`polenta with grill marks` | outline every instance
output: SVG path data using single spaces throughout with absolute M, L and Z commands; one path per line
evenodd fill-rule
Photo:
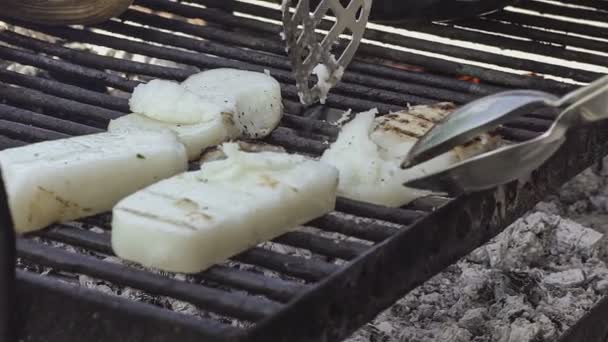
M 338 177 L 338 171 L 331 166 L 302 156 L 278 152 L 265 152 L 251 153 L 242 151 L 237 143 L 224 143 L 221 148 L 224 155 L 203 164 L 200 170 L 183 173 L 150 186 L 135 193 L 121 201 L 113 208 L 112 235 L 112 248 L 118 256 L 151 267 L 173 272 L 196 273 L 260 243 L 270 240 L 299 225 L 303 224 L 334 210 Z
M 405 182 L 445 168 L 467 158 L 497 147 L 500 139 L 489 135 L 485 135 L 470 143 L 466 144 L 424 163 L 405 170 L 401 169 L 402 161 L 420 137 L 430 130 L 435 123 L 439 122 L 449 115 L 456 107 L 450 103 L 440 103 L 433 105 L 413 106 L 406 110 L 377 117 L 377 110 L 357 114 L 353 120 L 343 126 L 338 138 L 322 156 L 320 160 L 334 166 L 339 170 L 340 178 L 338 195 L 352 199 L 390 207 L 397 207 L 405 205 L 418 198 L 430 195 L 428 191 L 403 187 Z

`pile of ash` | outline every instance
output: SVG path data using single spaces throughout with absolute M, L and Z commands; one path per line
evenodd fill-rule
M 608 293 L 608 168 L 598 168 L 587 170 L 567 184 L 555 195 L 538 204 L 535 209 L 509 227 L 499 235 L 403 298 L 350 338 L 347 342 L 466 342 L 470 341 L 525 342 L 554 341 Z M 608 158 L 604 163 L 608 167 Z

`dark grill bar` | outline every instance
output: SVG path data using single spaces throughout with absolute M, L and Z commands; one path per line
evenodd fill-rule
M 566 7 L 538 1 L 531 1 L 521 5 L 522 8 L 541 13 L 561 16 L 573 18 L 584 18 L 588 20 L 603 22 L 606 18 L 605 16 L 608 12 L 604 11 L 599 11 L 592 9 Z M 606 4 L 601 1 L 597 1 L 598 7 L 606 9 Z
M 518 13 L 502 13 L 491 16 L 493 19 L 516 23 L 528 26 L 540 26 L 552 30 L 569 32 L 587 36 L 595 37 L 604 39 L 608 37 L 608 29 L 592 26 L 583 25 L 576 23 L 568 22 L 546 17 L 537 17 L 525 15 Z
M 58 226 L 18 239 L 17 308 L 0 306 L 0 321 L 17 311 L 17 331 L 23 340 L 74 341 L 92 340 L 137 341 L 340 341 L 393 302 L 498 233 L 543 197 L 608 152 L 607 124 L 598 127 L 574 132 L 561 150 L 524 185 L 515 183 L 490 191 L 454 198 L 435 196 L 418 200 L 403 208 L 391 209 L 339 197 L 335 211 L 273 241 L 248 250 L 199 274 L 186 276 L 148 270 L 113 257 L 109 213 Z M 268 70 L 282 85 L 286 113 L 279 127 L 265 140 L 291 151 L 318 157 L 340 131 L 328 118 L 348 108 L 355 112 L 377 107 L 383 114 L 411 105 L 449 101 L 459 104 L 506 89 L 531 88 L 561 94 L 575 88 L 576 84 L 554 80 L 561 77 L 585 83 L 601 76 L 600 68 L 605 66 L 606 42 L 595 38 L 608 38 L 607 28 L 507 10 L 476 19 L 454 23 L 402 26 L 409 31 L 589 64 L 598 67 L 591 71 L 503 54 L 371 29 L 342 83 L 330 95 L 326 105 L 305 109 L 299 104 L 293 78 L 279 37 L 280 25 L 235 15 L 233 11 L 277 21 L 281 12 L 258 4 L 224 0 L 140 0 L 119 19 L 96 25 L 95 29 L 39 27 L 17 22 L 9 23 L 51 36 L 50 40 L 0 28 L 0 59 L 38 68 L 36 76 L 0 69 L 0 148 L 103 131 L 109 120 L 129 113 L 128 94 L 139 84 L 152 78 L 182 80 L 203 69 L 226 67 L 260 71 Z M 195 315 L 177 313 L 157 302 L 139 302 L 118 293 L 111 295 L 78 284 L 81 275 L 112 285 L 194 305 L 201 312 Z M 604 0 L 580 0 L 586 8 L 574 8 L 537 1 L 522 2 L 520 9 L 604 22 L 604 12 L 591 11 L 588 7 L 607 10 Z M 550 125 L 554 111 L 537 112 L 506 124 L 499 133 L 516 142 L 536 136 Z M 87 45 L 65 43 L 83 43 L 156 59 L 155 63 L 123 59 L 87 51 Z M 3 205 L 1 253 L 12 253 L 7 209 Z M 2 255 L 0 271 L 15 270 L 10 255 Z M 377 45 L 374 40 L 419 51 L 406 51 Z M 420 51 L 472 61 L 452 61 L 424 54 Z M 475 62 L 511 69 L 515 73 L 477 66 Z M 15 289 L 0 287 L 3 301 Z M 599 322 L 591 312 L 581 325 Z M 592 50 L 578 53 L 569 47 Z M 574 327 L 569 336 L 581 336 Z M 568 34 L 586 34 L 592 38 Z
M 537 88 L 559 92 L 573 88 L 559 83 L 528 77 L 513 77 L 508 74 L 480 68 L 470 68 L 469 66 L 456 63 L 450 63 L 443 60 L 403 52 L 394 50 L 384 49 L 366 44 L 362 44 L 360 51 L 373 56 L 398 61 L 407 61 L 415 65 L 450 74 L 457 73 L 479 77 L 485 79 L 489 82 L 504 85 L 520 87 Z M 518 59 L 495 54 L 439 44 L 430 44 L 425 40 L 372 30 L 366 30 L 365 38 L 404 47 L 437 53 L 443 53 L 452 57 L 458 57 L 486 63 L 495 64 L 520 70 L 527 70 L 532 69 L 537 73 L 543 73 L 542 69 L 553 75 L 565 76 L 572 74 L 579 76 L 580 70 L 575 71 L 568 68 L 563 68 L 527 60 L 523 61 Z M 246 3 L 238 3 L 233 10 L 253 15 L 257 15 L 276 20 L 280 20 L 280 12 Z M 219 0 L 212 1 L 195 1 L 195 2 L 219 8 L 225 8 L 226 4 Z M 240 18 L 225 24 L 242 26 L 244 28 L 252 28 L 246 24 L 252 21 Z M 169 5 L 161 0 L 153 0 L 154 6 L 150 8 L 169 10 Z M 458 33 L 449 29 L 441 32 L 440 36 L 458 37 Z M 192 16 L 196 9 L 184 9 L 178 13 L 188 18 Z M 226 17 L 208 15 L 203 19 L 213 21 L 219 17 Z M 594 80 L 599 74 L 582 72 L 589 77 Z M 274 25 L 274 31 L 277 35 L 281 27 Z
M 17 250 L 20 256 L 26 260 L 75 273 L 84 274 L 137 288 L 145 288 L 152 293 L 163 294 L 188 301 L 194 304 L 206 307 L 218 313 L 246 320 L 256 320 L 271 314 L 279 309 L 279 305 L 267 300 L 259 300 L 254 297 L 245 297 L 234 292 L 229 296 L 224 296 L 220 291 L 164 278 L 147 272 L 130 269 L 124 266 L 111 264 L 89 257 L 77 255 L 54 248 L 46 247 L 32 241 L 20 240 L 17 245 Z
M 285 281 L 277 278 L 267 278 L 251 272 L 237 272 L 230 268 L 222 266 L 216 266 L 199 276 L 202 279 L 219 283 L 223 283 L 236 288 L 263 295 L 282 302 L 287 301 L 306 288 L 303 284 Z M 101 253 L 109 255 L 113 253 L 111 249 L 110 240 L 108 234 L 98 234 L 67 226 L 59 226 L 41 235 L 52 240 L 59 241 L 68 244 L 82 246 L 88 249 Z
M 9 212 L 7 199 L 4 185 L 1 181 L 0 188 L 0 275 L 2 276 L 0 283 L 0 299 L 2 304 L 0 306 L 0 335 L 7 339 L 15 340 L 17 337 L 16 327 L 17 319 L 14 310 L 17 305 L 16 292 L 15 269 L 16 265 L 15 261 L 16 257 L 15 235 L 12 229 L 12 220 Z

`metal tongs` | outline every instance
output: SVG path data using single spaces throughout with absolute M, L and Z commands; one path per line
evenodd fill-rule
M 443 121 L 435 126 L 415 144 L 403 164 L 404 169 L 429 160 L 500 126 L 513 118 L 529 113 L 533 109 L 543 107 L 555 107 L 561 110 L 559 114 L 549 129 L 539 136 L 526 141 L 514 143 L 479 155 L 455 164 L 448 168 L 405 183 L 404 186 L 441 192 L 446 191 L 460 193 L 479 191 L 495 187 L 519 179 L 524 179 L 551 157 L 561 146 L 566 139 L 565 134 L 572 127 L 589 124 L 608 118 L 608 75 L 588 85 L 559 98 L 544 92 L 528 90 L 506 91 L 474 101 L 454 112 Z
M 286 42 L 287 46 L 286 50 L 292 66 L 301 103 L 308 106 L 318 101 L 324 104 L 326 93 L 340 81 L 345 70 L 352 60 L 363 36 L 368 20 L 373 0 L 351 0 L 346 7 L 342 6 L 339 0 L 321 0 L 311 15 L 310 0 L 299 0 L 292 15 L 290 9 L 292 0 L 283 0 L 282 9 L 283 32 L 282 37 Z M 325 37 L 318 33 L 319 26 L 329 9 L 337 19 Z M 341 34 L 346 34 L 348 29 L 352 34 L 351 40 L 343 51 L 340 57 L 336 58 L 332 53 L 334 46 L 338 44 Z M 309 83 L 313 74 L 317 75 L 318 83 L 311 87 Z M 322 36 L 322 40 L 317 39 Z

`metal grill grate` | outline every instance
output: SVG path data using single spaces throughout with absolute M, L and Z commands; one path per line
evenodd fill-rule
M 19 333 L 24 340 L 72 341 L 93 340 L 138 341 L 201 341 L 333 341 L 344 338 L 391 303 L 496 234 L 530 208 L 536 201 L 608 152 L 605 133 L 608 125 L 571 134 L 569 143 L 524 185 L 514 183 L 498 189 L 454 199 L 432 197 L 399 209 L 389 209 L 339 198 L 335 212 L 306 225 L 312 228 L 283 235 L 274 241 L 274 249 L 259 246 L 188 280 L 112 262 L 107 257 L 112 255 L 108 214 L 83 220 L 82 224 L 57 225 L 35 236 L 18 239 L 17 252 L 23 263 L 17 273 Z M 362 111 L 376 106 L 382 113 L 411 105 L 450 101 L 460 104 L 500 90 L 519 87 L 547 90 L 560 95 L 576 86 L 557 78 L 586 83 L 602 75 L 597 71 L 547 63 L 496 52 L 490 48 L 463 47 L 458 40 L 595 65 L 599 71 L 608 64 L 604 51 L 608 51 L 608 27 L 570 21 L 557 17 L 537 16 L 533 11 L 569 17 L 603 21 L 607 10 L 604 0 L 585 0 L 585 5 L 599 10 L 538 1 L 525 1 L 520 8 L 454 24 L 431 24 L 403 29 L 457 40 L 451 44 L 369 28 L 357 57 L 325 105 L 305 109 L 297 102 L 297 92 L 279 36 L 280 10 L 258 3 L 222 0 L 193 0 L 187 1 L 141 0 L 119 19 L 98 25 L 94 29 L 34 27 L 23 23 L 0 32 L 0 59 L 32 66 L 43 71 L 36 76 L 0 69 L 0 144 L 4 148 L 37 141 L 98 132 L 105 128 L 109 120 L 128 113 L 127 93 L 143 80 L 158 78 L 181 80 L 201 69 L 229 67 L 259 71 L 267 70 L 282 83 L 286 112 L 280 127 L 266 140 L 295 152 L 319 156 L 339 130 L 325 120 L 344 108 Z M 156 305 L 141 303 L 66 283 L 74 275 L 84 275 L 159 296 L 165 296 L 193 304 L 209 314 L 204 318 L 181 314 Z M 511 140 L 531 138 L 548 126 L 551 113 L 533 113 L 506 126 L 502 133 Z M 157 64 L 90 53 L 67 42 L 85 43 L 157 59 Z M 42 39 L 22 34 L 24 27 L 52 38 Z M 374 40 L 415 50 L 406 51 L 374 44 Z M 460 76 L 479 79 L 479 84 L 463 81 Z M 448 60 L 429 53 L 471 61 Z M 56 271 L 42 277 L 45 267 Z M 478 66 L 479 62 L 504 68 Z

